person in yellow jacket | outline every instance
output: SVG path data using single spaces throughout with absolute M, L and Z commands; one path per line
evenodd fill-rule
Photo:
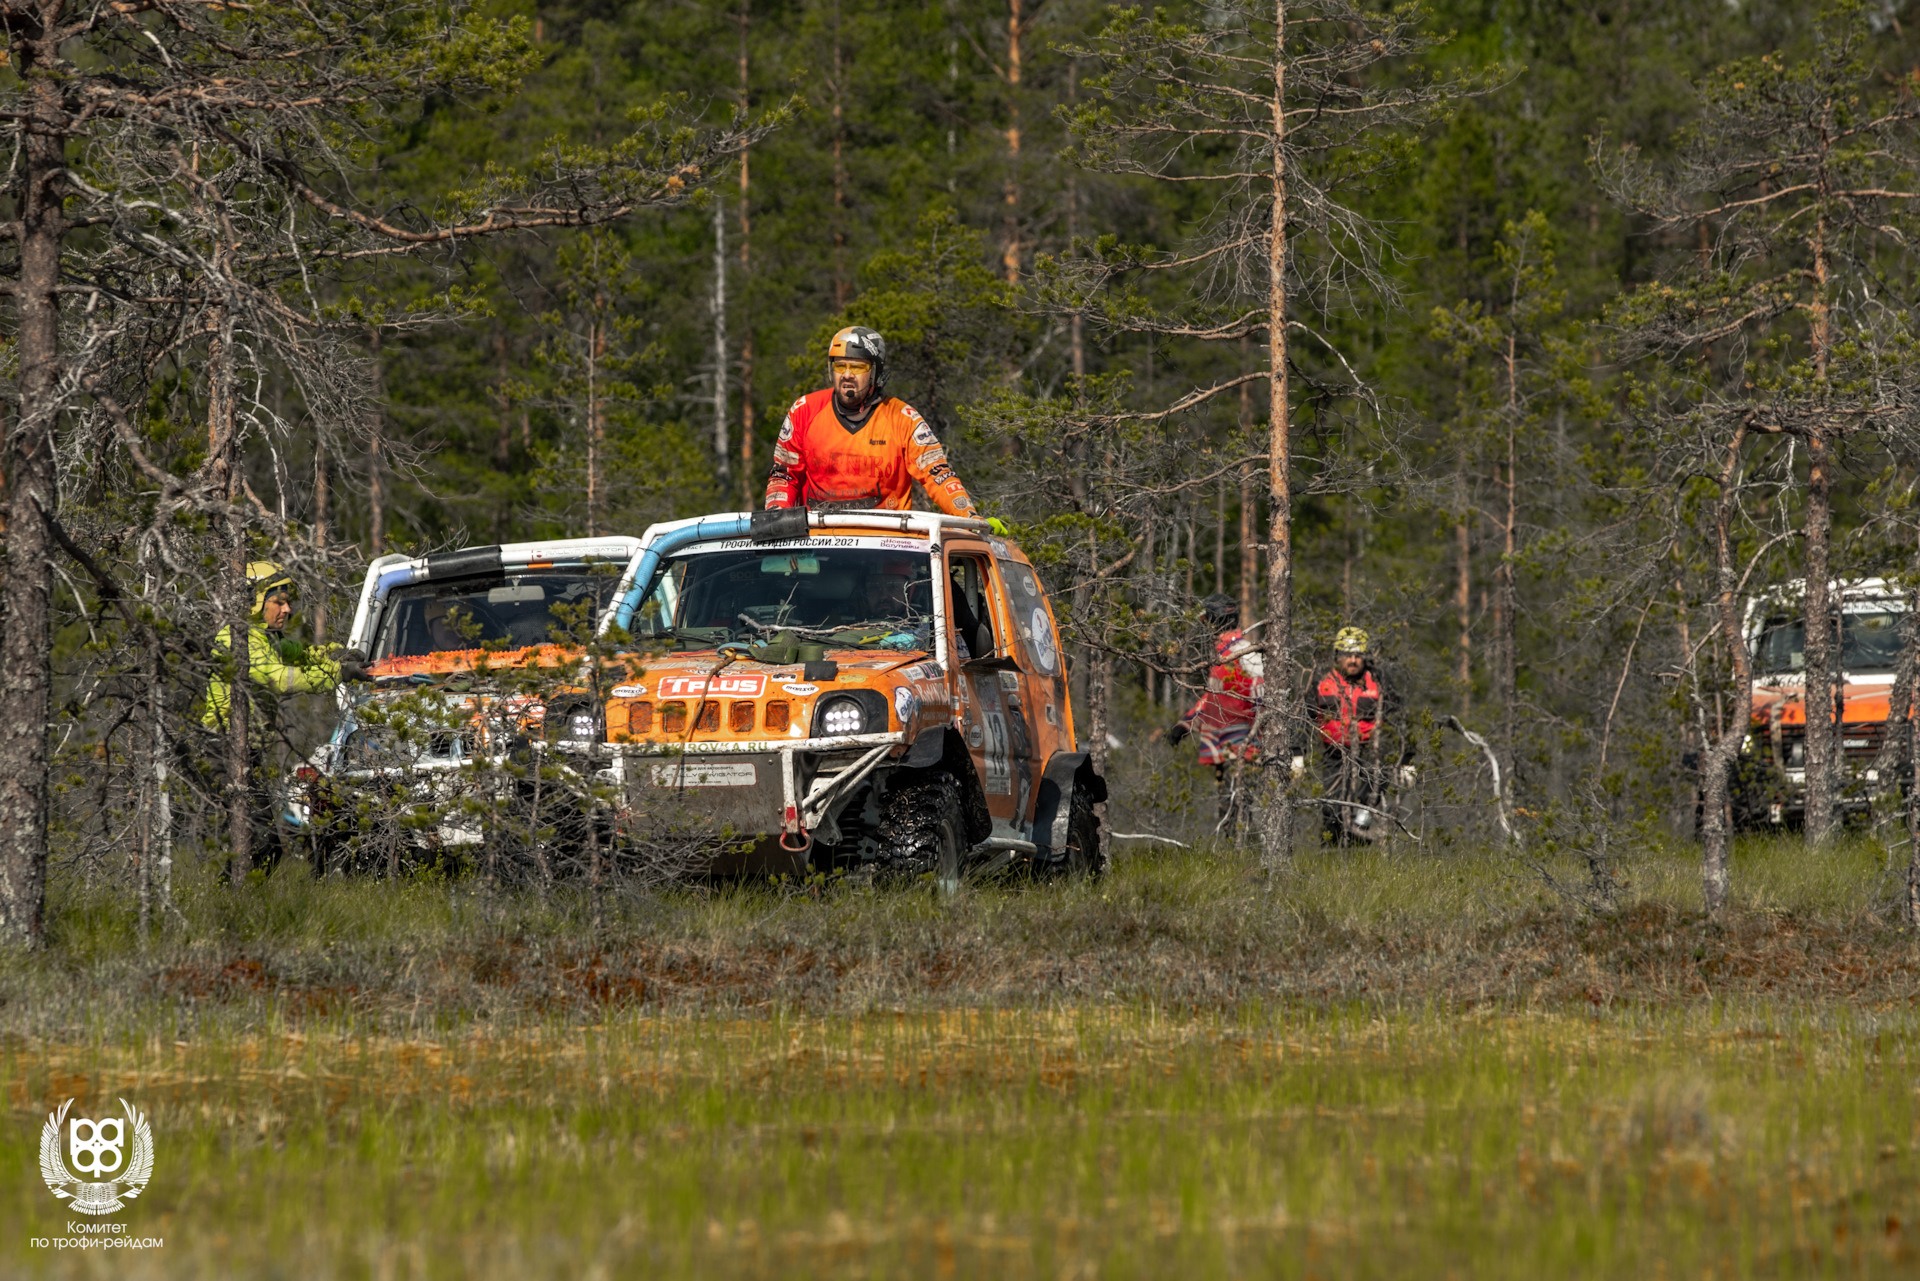
M 361 655 L 332 646 L 299 647 L 283 639 L 284 630 L 293 613 L 293 580 L 279 564 L 260 560 L 247 565 L 247 574 L 253 597 L 247 649 L 247 679 L 250 686 L 265 693 L 265 697 L 249 697 L 248 789 L 254 864 L 274 864 L 281 851 L 278 807 L 268 768 L 267 749 L 277 730 L 278 695 L 329 692 L 345 680 L 368 679 Z M 229 665 L 231 626 L 216 632 L 213 648 L 215 667 L 206 691 L 202 721 L 210 729 L 225 733 L 232 696 Z
M 346 680 L 366 679 L 365 669 L 357 655 L 340 653 L 335 645 L 298 650 L 281 639 L 292 614 L 293 578 L 274 562 L 259 561 L 248 564 L 247 573 L 254 596 L 248 640 L 248 682 L 274 694 L 328 692 Z M 225 729 L 231 693 L 229 682 L 221 671 L 230 652 L 230 627 L 222 627 L 214 638 L 213 650 L 216 666 L 206 691 L 203 723 L 214 729 Z

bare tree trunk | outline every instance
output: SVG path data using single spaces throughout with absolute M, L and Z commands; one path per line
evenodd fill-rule
M 1094 772 L 1103 779 L 1108 778 L 1110 722 L 1110 702 L 1113 667 L 1111 653 L 1096 643 L 1089 646 L 1090 658 L 1087 685 L 1088 716 L 1086 749 L 1089 753 Z M 1101 576 L 1096 536 L 1089 532 L 1089 616 L 1096 616 L 1103 606 L 1104 582 Z M 1103 801 L 1095 806 L 1100 823 L 1101 854 L 1104 860 L 1110 848 L 1108 805 Z
M 1701 751 L 1703 810 L 1701 823 L 1703 900 L 1708 917 L 1717 919 L 1724 914 L 1729 894 L 1728 854 L 1729 771 L 1749 726 L 1744 700 L 1750 700 L 1751 674 L 1741 630 L 1737 598 L 1737 575 L 1731 529 L 1741 455 L 1748 431 L 1742 425 L 1730 441 L 1722 473 L 1715 522 L 1716 596 L 1721 634 L 1728 645 L 1735 682 L 1743 701 L 1742 712 L 1731 725 L 1718 725 L 1715 740 Z
M 1837 619 L 1831 593 L 1830 562 L 1831 498 L 1828 445 L 1817 431 L 1808 437 L 1809 473 L 1805 553 L 1805 621 L 1806 625 L 1805 674 L 1806 736 L 1807 752 L 1805 834 L 1808 845 L 1818 846 L 1831 838 L 1837 825 L 1835 778 L 1839 745 L 1836 737 L 1835 660 L 1834 630 Z
M 1909 792 L 1906 805 L 1907 832 L 1910 854 L 1906 876 L 1905 919 L 1910 928 L 1920 929 L 1920 722 L 1920 717 L 1909 721 L 1909 756 L 1911 772 Z
M 588 537 L 596 537 L 600 529 L 600 515 L 604 502 L 604 488 L 602 475 L 604 442 L 603 397 L 599 375 L 608 345 L 604 322 L 596 309 L 589 333 L 586 407 L 587 419 L 586 532 Z
M 384 554 L 386 549 L 386 499 L 384 457 L 384 417 L 385 413 L 384 374 L 380 328 L 376 326 L 370 330 L 370 350 L 372 362 L 372 379 L 368 455 L 369 505 L 369 553 L 373 558 Z
M 752 316 L 746 297 L 750 266 L 750 148 L 743 148 L 740 155 L 738 216 L 740 245 L 739 264 L 743 311 L 740 369 L 742 424 L 739 461 L 742 509 L 751 509 L 759 505 L 754 491 L 754 418 L 753 369 L 754 349 Z M 739 15 L 739 50 L 738 59 L 740 107 L 743 112 L 750 108 L 748 40 L 751 0 L 742 0 Z
M 494 338 L 496 365 L 496 392 L 499 416 L 498 430 L 494 447 L 494 458 L 496 469 L 504 475 L 509 472 L 512 447 L 512 403 L 509 361 L 509 340 L 505 328 L 496 328 Z M 502 500 L 494 514 L 494 537 L 496 542 L 508 542 L 512 524 L 513 498 L 510 490 L 502 490 Z
M 1255 618 L 1260 573 L 1257 539 L 1257 507 L 1255 497 L 1255 469 L 1250 464 L 1242 469 L 1240 480 L 1239 567 L 1239 602 L 1242 627 L 1250 626 Z M 1253 420 L 1252 383 L 1242 383 L 1239 390 L 1239 424 L 1242 438 L 1251 441 Z M 1250 362 L 1248 337 L 1241 337 L 1241 371 L 1245 373 Z
M 49 3 L 42 14 L 21 15 L 22 25 L 35 24 L 15 40 L 31 121 L 24 138 L 16 199 L 19 203 L 19 264 L 14 296 L 18 307 L 19 416 L 11 425 L 0 470 L 5 482 L 5 579 L 0 591 L 4 628 L 0 644 L 6 678 L 0 685 L 0 942 L 37 948 L 43 939 L 49 777 L 48 728 L 51 679 L 51 541 L 43 509 L 54 505 L 53 440 L 60 368 L 58 287 L 66 222 L 61 196 L 68 122 L 61 94 L 59 52 L 50 26 L 59 20 L 58 7 Z
M 228 692 L 226 782 L 229 838 L 229 879 L 237 886 L 251 869 L 253 843 L 249 761 L 250 703 L 250 595 L 246 576 L 247 540 L 245 524 L 236 505 L 229 519 L 229 562 L 230 588 L 227 630 L 231 677 Z
M 1022 18 L 1022 0 L 1009 0 L 1008 38 L 1009 50 L 1006 78 L 1008 86 L 1008 124 L 1005 134 L 1008 151 L 1008 169 L 1004 184 L 1004 235 L 1002 262 L 1006 280 L 1010 283 L 1018 282 L 1022 250 L 1018 214 L 1019 193 L 1018 172 L 1022 141 L 1019 95 L 1022 77 L 1022 38 L 1025 30 Z
M 1805 694 L 1807 750 L 1805 836 L 1808 846 L 1818 846 L 1830 839 L 1837 829 L 1838 778 L 1842 752 L 1837 731 L 1840 708 L 1836 707 L 1836 625 L 1840 620 L 1830 590 L 1831 503 L 1830 448 L 1825 422 L 1815 422 L 1807 438 L 1809 469 L 1805 539 L 1806 607 Z M 1816 220 L 1813 236 L 1814 293 L 1810 339 L 1817 383 L 1824 385 L 1827 379 L 1831 320 L 1825 294 L 1829 281 L 1825 220 Z
M 843 310 L 848 302 L 850 286 L 846 265 L 846 174 L 843 162 L 844 129 L 843 106 L 843 57 L 840 3 L 835 0 L 832 13 L 831 98 L 833 208 L 832 219 L 834 307 Z
M 724 201 L 716 198 L 714 202 L 714 285 L 713 308 L 714 344 L 713 441 L 722 494 L 731 486 L 727 388 L 729 359 L 726 326 L 726 275 L 725 214 Z
M 1466 461 L 1463 453 L 1456 474 L 1456 499 L 1459 514 L 1455 526 L 1456 560 L 1456 584 L 1455 603 L 1459 631 L 1456 676 L 1460 691 L 1459 696 L 1460 716 L 1465 717 L 1471 709 L 1472 681 L 1471 534 L 1466 474 Z
M 1215 530 L 1216 534 L 1212 572 L 1213 593 L 1223 593 L 1225 588 L 1224 567 L 1225 563 L 1226 517 L 1228 482 L 1222 475 L 1216 496 Z
M 228 828 L 228 880 L 239 887 L 252 867 L 253 849 L 249 738 L 251 702 L 251 593 L 247 572 L 249 557 L 246 524 L 241 506 L 242 480 L 238 456 L 236 396 L 231 309 L 222 307 L 218 313 L 218 328 L 210 345 L 208 362 L 209 406 L 209 457 L 228 504 L 228 663 L 226 789 Z
M 1287 176 L 1285 166 L 1286 1 L 1275 0 L 1276 24 L 1272 98 L 1272 163 L 1268 257 L 1268 348 L 1270 397 L 1269 480 L 1271 503 L 1267 581 L 1267 621 L 1262 643 L 1265 653 L 1265 702 L 1261 753 L 1265 766 L 1260 822 L 1264 865 L 1270 875 L 1291 866 L 1294 824 L 1289 781 L 1283 766 L 1290 756 L 1292 573 L 1290 396 L 1287 359 Z
M 147 690 L 145 725 L 135 719 L 132 728 L 135 746 L 129 751 L 135 772 L 134 786 L 138 811 L 136 820 L 138 937 L 143 952 L 147 946 L 151 922 L 152 870 L 155 829 L 156 790 L 153 785 L 160 739 L 155 732 L 161 717 L 158 682 Z
M 173 834 L 166 723 L 165 661 L 157 636 L 154 641 L 149 694 L 152 717 L 150 728 L 152 750 L 153 826 L 153 848 L 156 856 L 152 884 L 162 904 L 170 904 Z
M 1873 777 L 1869 790 L 1875 829 L 1883 827 L 1891 817 L 1887 812 L 1888 802 L 1899 800 L 1902 775 L 1900 763 L 1910 737 L 1916 666 L 1920 664 L 1920 592 L 1908 591 L 1907 612 L 1901 623 L 1901 648 L 1888 698 L 1888 711 L 1880 744 L 1870 768 Z
M 1503 477 L 1505 506 L 1502 524 L 1502 559 L 1498 574 L 1496 591 L 1497 661 L 1497 696 L 1501 709 L 1500 753 L 1502 766 L 1502 787 L 1510 802 L 1513 795 L 1516 752 L 1517 638 L 1515 571 L 1517 511 L 1517 420 L 1519 409 L 1517 398 L 1516 339 L 1509 333 L 1507 344 L 1507 368 L 1509 395 L 1506 418 L 1506 454 Z
M 316 427 L 315 440 L 314 481 L 315 489 L 313 543 L 317 560 L 323 567 L 326 561 L 330 531 L 329 523 L 330 485 L 324 434 Z M 310 619 L 311 638 L 316 644 L 324 642 L 328 623 L 328 592 L 324 583 L 316 595 Z

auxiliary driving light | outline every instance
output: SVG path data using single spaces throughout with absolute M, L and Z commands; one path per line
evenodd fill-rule
M 851 699 L 836 699 L 829 703 L 823 711 L 822 725 L 828 735 L 859 734 L 864 729 L 864 714 L 859 704 Z

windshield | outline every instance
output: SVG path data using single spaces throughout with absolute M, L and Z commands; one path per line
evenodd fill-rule
M 1841 669 L 1850 672 L 1891 672 L 1897 665 L 1900 647 L 1899 626 L 1902 614 L 1890 611 L 1845 613 Z M 1801 620 L 1784 617 L 1769 618 L 1759 641 L 1755 658 L 1756 671 L 1764 673 L 1800 672 L 1805 669 L 1805 626 Z
M 412 585 L 396 589 L 389 598 L 374 644 L 374 660 L 473 649 L 511 650 L 555 641 L 555 629 L 591 628 L 619 578 L 610 567 L 601 570 L 535 571 Z
M 825 547 L 800 551 L 749 550 L 695 553 L 666 560 L 632 623 L 635 638 L 672 638 L 678 648 L 709 648 L 725 642 L 762 643 L 784 632 L 796 639 L 821 641 L 843 646 L 929 649 L 932 626 L 931 563 L 928 554 L 869 547 Z

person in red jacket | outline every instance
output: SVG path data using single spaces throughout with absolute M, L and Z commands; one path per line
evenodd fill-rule
M 1216 629 L 1215 662 L 1209 669 L 1205 692 L 1171 729 L 1168 741 L 1176 746 L 1191 733 L 1199 738 L 1199 763 L 1215 770 L 1219 818 L 1223 821 L 1236 810 L 1231 762 L 1257 760 L 1258 748 L 1251 735 L 1263 688 L 1263 661 L 1258 647 L 1239 627 L 1238 605 L 1226 595 L 1212 595 L 1201 602 L 1205 618 Z
M 1354 828 L 1370 828 L 1376 818 L 1370 811 L 1378 802 L 1387 774 L 1382 762 L 1383 726 L 1400 713 L 1399 694 L 1368 658 L 1369 636 L 1359 627 L 1345 627 L 1336 636 L 1333 667 L 1318 679 L 1308 700 L 1321 743 L 1322 778 L 1327 799 L 1339 803 L 1322 806 L 1328 835 L 1341 840 Z
M 943 446 L 919 413 L 900 399 L 886 396 L 886 346 L 878 332 L 858 326 L 840 330 L 830 342 L 829 357 L 832 385 L 802 397 L 791 406 L 779 432 L 764 500 L 766 509 L 846 504 L 906 511 L 910 506 L 916 481 L 940 510 L 954 516 L 977 516 L 976 506 L 950 465 Z

